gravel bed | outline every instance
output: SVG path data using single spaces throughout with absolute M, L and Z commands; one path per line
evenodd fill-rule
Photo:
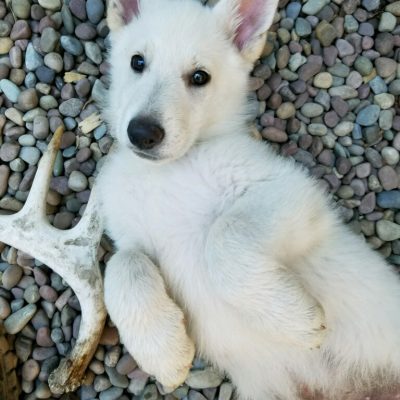
M 305 2 L 282 0 L 277 18 L 269 34 L 261 62 L 256 66 L 251 79 L 251 99 L 254 103 L 255 136 L 270 142 L 277 152 L 305 166 L 335 200 L 345 221 L 395 266 L 400 265 L 400 183 L 399 179 L 400 123 L 400 24 L 400 1 L 390 2 L 375 0 L 309 0 Z M 99 104 L 106 94 L 108 68 L 104 57 L 108 43 L 108 30 L 104 17 L 105 5 L 103 0 L 10 0 L 11 10 L 0 0 L 0 215 L 19 211 L 26 199 L 41 155 L 56 128 L 63 123 L 66 129 L 55 165 L 47 205 L 48 218 L 58 228 L 67 229 L 75 225 L 84 211 L 97 169 L 112 144 L 105 125 L 98 116 Z M 18 368 L 23 390 L 22 399 L 47 399 L 60 397 L 51 394 L 47 384 L 49 374 L 74 344 L 80 325 L 80 306 L 74 293 L 58 275 L 23 252 L 0 243 L 0 317 L 9 333 L 15 336 L 14 348 L 19 360 Z M 115 327 L 109 321 L 89 370 L 85 385 L 69 398 L 110 400 L 119 399 L 147 399 L 230 400 L 233 386 L 222 375 L 197 358 L 185 385 L 165 396 L 160 386 L 139 368 L 120 343 Z M 104 237 L 99 253 L 102 267 L 110 256 L 113 244 Z

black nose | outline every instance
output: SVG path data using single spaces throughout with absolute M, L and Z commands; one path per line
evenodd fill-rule
M 139 118 L 132 119 L 129 124 L 127 130 L 129 139 L 133 145 L 142 150 L 146 150 L 151 149 L 157 145 L 161 143 L 165 135 L 163 128 L 158 125 L 157 122 L 150 118 L 138 117 Z

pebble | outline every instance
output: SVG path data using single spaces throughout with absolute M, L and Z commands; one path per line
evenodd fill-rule
M 380 4 L 380 0 L 362 0 L 362 6 L 368 11 L 373 11 L 379 8 Z
M 71 36 L 61 36 L 60 42 L 62 47 L 68 52 L 74 56 L 78 56 L 82 54 L 83 52 L 83 47 L 79 40 Z
M 27 303 L 32 304 L 36 303 L 40 298 L 39 290 L 37 285 L 34 284 L 29 286 L 25 289 L 24 295 L 24 299 L 25 299 Z
M 377 70 L 378 75 L 383 78 L 387 78 L 394 74 L 396 70 L 397 66 L 397 62 L 394 60 L 390 58 L 386 57 L 380 57 L 375 60 L 375 66 Z
M 17 265 L 9 265 L 3 273 L 1 278 L 2 280 L 2 285 L 5 289 L 9 290 L 16 286 L 22 277 L 23 273 L 23 272 L 22 268 Z
M 12 9 L 15 14 L 16 18 L 27 19 L 30 15 L 30 11 L 31 5 L 29 1 L 30 0 L 12 0 L 11 5 L 12 5 Z
M 289 102 L 285 102 L 280 105 L 276 113 L 277 113 L 278 118 L 283 119 L 288 119 L 294 117 L 296 110 L 293 104 Z
M 71 117 L 75 117 L 79 115 L 83 106 L 83 104 L 82 100 L 74 98 L 65 101 L 60 104 L 59 109 L 60 113 L 65 116 Z
M 26 325 L 30 321 L 37 310 L 37 306 L 34 304 L 29 304 L 9 316 L 4 322 L 4 327 L 8 334 L 15 334 L 21 331 Z
M 49 53 L 54 51 L 60 39 L 60 34 L 52 27 L 46 27 L 42 32 L 40 40 L 40 46 L 41 50 L 45 53 Z
M 373 69 L 373 65 L 371 61 L 367 57 L 363 56 L 358 56 L 354 62 L 354 68 L 363 76 L 367 76 L 371 73 Z
M 40 150 L 36 147 L 32 147 L 31 146 L 27 147 L 22 147 L 20 153 L 20 158 L 24 161 L 28 163 L 30 165 L 36 165 L 38 162 L 40 158 L 41 154 Z
M 382 94 L 375 95 L 374 98 L 374 104 L 378 105 L 381 108 L 379 109 L 385 110 L 390 108 L 394 105 L 395 99 L 395 98 L 392 94 L 386 93 L 380 93 Z
M 35 89 L 31 88 L 32 89 L 27 89 L 21 92 L 20 93 L 17 99 L 18 105 L 23 111 L 28 111 L 33 109 L 37 106 L 39 102 L 37 93 Z
M 0 55 L 3 55 L 8 54 L 14 43 L 13 42 L 10 38 L 6 37 L 0 37 Z
M 329 0 L 308 0 L 303 6 L 301 11 L 305 14 L 310 15 L 315 15 L 323 9 L 323 7 L 329 4 Z
M 376 76 L 376 77 L 372 79 L 369 83 L 369 85 L 374 94 L 377 94 L 386 93 L 388 89 L 387 90 L 387 86 L 385 82 L 380 76 Z
M 294 20 L 298 17 L 301 9 L 301 3 L 299 2 L 291 2 L 287 5 L 286 10 L 286 14 L 287 18 Z
M 86 9 L 85 1 L 83 0 L 71 0 L 69 3 L 69 7 L 72 13 L 73 14 L 78 18 L 81 20 L 86 20 L 87 16 Z
M 32 44 L 33 43 L 29 43 L 27 47 L 26 53 L 25 56 L 25 65 L 28 71 L 34 71 L 39 67 L 43 65 L 43 59 L 41 55 L 35 50 Z
M 1 320 L 5 320 L 11 313 L 11 309 L 9 304 L 6 299 L 0 296 L 0 318 Z
M 40 367 L 39 363 L 35 360 L 33 359 L 29 359 L 23 364 L 21 373 L 23 379 L 29 382 L 34 381 L 38 376 L 40 372 Z
M 308 118 L 312 118 L 320 116 L 323 112 L 324 110 L 322 106 L 318 104 L 314 103 L 305 103 L 301 108 L 301 112 L 304 116 Z
M 98 24 L 103 17 L 104 13 L 104 4 L 102 0 L 87 0 L 86 4 L 86 8 L 87 16 L 90 22 L 94 24 Z
M 384 208 L 389 208 L 400 209 L 400 190 L 394 190 L 390 191 L 384 191 L 380 193 L 377 194 L 377 203 L 379 207 Z
M 21 91 L 16 84 L 11 81 L 7 79 L 2 79 L 0 82 L 0 89 L 4 94 L 11 102 L 16 103 L 19 95 Z
M 319 73 L 315 76 L 313 81 L 313 85 L 318 88 L 327 89 L 331 87 L 333 81 L 332 76 L 330 73 L 326 72 L 323 72 Z
M 118 373 L 122 375 L 126 375 L 133 371 L 137 366 L 136 362 L 128 352 L 121 357 L 116 366 L 116 369 Z
M 378 120 L 379 116 L 380 109 L 379 106 L 375 105 L 369 105 L 361 110 L 357 115 L 356 121 L 359 125 L 364 126 L 370 126 L 374 124 Z
M 400 225 L 397 224 L 393 222 L 385 220 L 381 220 L 376 223 L 376 231 L 379 238 L 384 241 L 391 241 L 395 240 L 400 239 Z
M 33 136 L 37 139 L 42 140 L 47 138 L 49 134 L 49 122 L 47 118 L 43 116 L 39 115 L 34 118 L 33 125 Z
M 379 24 L 378 29 L 381 32 L 391 32 L 395 29 L 397 21 L 395 16 L 392 14 L 388 12 L 382 12 Z
M 203 370 L 193 370 L 189 372 L 188 376 L 185 381 L 187 385 L 195 389 L 201 389 L 215 387 L 219 386 L 222 383 L 223 377 L 220 373 L 215 370 L 211 368 L 207 368 Z
M 339 57 L 344 58 L 342 57 L 348 56 L 354 54 L 355 50 L 353 46 L 347 41 L 343 39 L 337 39 L 336 43 L 336 47 L 338 51 Z
M 10 33 L 10 36 L 11 40 L 16 41 L 22 39 L 26 39 L 30 38 L 31 34 L 32 34 L 31 29 L 27 21 L 23 20 L 17 20 L 14 24 L 12 29 Z
M 378 170 L 378 177 L 384 190 L 388 190 L 397 189 L 399 185 L 399 177 L 394 168 L 390 166 L 385 166 Z
M 295 28 L 296 32 L 299 37 L 305 37 L 311 34 L 312 28 L 310 24 L 306 19 L 300 17 L 296 19 Z
M 11 121 L 20 126 L 24 126 L 23 116 L 21 112 L 15 108 L 11 107 L 12 108 L 8 108 L 5 112 L 5 116 Z
M 271 126 L 271 127 L 264 128 L 261 133 L 264 138 L 272 142 L 279 143 L 283 143 L 287 141 L 288 137 L 285 131 L 279 129 Z
M 61 6 L 61 0 L 38 0 L 39 4 L 44 8 L 49 10 L 54 11 L 60 10 Z
M 100 393 L 99 398 L 99 400 L 116 400 L 120 398 L 123 392 L 123 389 L 121 388 L 116 387 L 112 387 Z M 153 400 L 153 397 L 145 397 L 146 400 Z

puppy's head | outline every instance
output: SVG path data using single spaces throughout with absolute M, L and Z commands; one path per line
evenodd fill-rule
M 254 62 L 260 55 L 264 45 L 266 32 L 272 22 L 278 0 L 222 0 L 213 8 L 206 7 L 194 0 L 110 0 L 108 12 L 108 21 L 111 31 L 111 81 L 109 105 L 106 115 L 111 125 L 112 133 L 122 146 L 128 147 L 140 157 L 156 161 L 169 161 L 183 156 L 195 142 L 221 133 L 225 133 L 243 123 L 243 114 L 245 110 L 248 76 Z

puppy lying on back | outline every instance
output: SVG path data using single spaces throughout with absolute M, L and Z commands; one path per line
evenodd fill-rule
M 112 31 L 111 86 L 106 115 L 117 143 L 102 170 L 99 181 L 107 230 L 116 243 L 117 251 L 108 264 L 105 279 L 105 298 L 109 313 L 119 330 L 123 342 L 144 370 L 153 375 L 166 387 L 173 388 L 185 381 L 195 350 L 229 375 L 237 389 L 239 398 L 250 400 L 292 400 L 321 394 L 325 400 L 359 399 L 372 393 L 382 394 L 394 390 L 400 374 L 400 283 L 392 269 L 359 238 L 342 225 L 326 197 L 299 166 L 274 154 L 267 146 L 250 138 L 246 122 L 246 100 L 249 72 L 260 55 L 277 6 L 277 0 L 222 0 L 212 9 L 192 0 L 112 0 L 108 17 Z

